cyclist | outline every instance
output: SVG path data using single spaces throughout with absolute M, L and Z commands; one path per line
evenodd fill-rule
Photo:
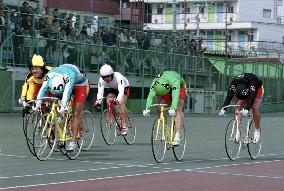
M 255 122 L 254 141 L 255 143 L 259 141 L 260 137 L 260 124 L 261 116 L 260 111 L 259 111 L 264 91 L 264 89 L 262 85 L 262 81 L 254 74 L 250 73 L 243 73 L 233 79 L 229 86 L 229 88 L 227 92 L 227 95 L 224 102 L 223 107 L 229 105 L 229 104 L 234 97 L 235 97 L 236 101 L 236 105 L 240 105 L 240 106 L 246 104 L 244 108 L 240 111 L 242 115 L 247 116 L 249 114 L 249 110 L 252 109 L 254 124 Z M 220 117 L 224 115 L 226 111 L 226 109 L 222 109 L 219 113 Z M 238 130 L 236 134 L 236 139 L 238 140 L 240 136 L 240 131 Z M 239 121 L 241 121 L 241 115 L 239 115 Z M 239 111 L 239 107 L 237 108 Z
M 128 128 L 127 125 L 128 114 L 127 109 L 125 105 L 127 101 L 128 97 L 130 93 L 130 85 L 128 79 L 118 72 L 114 72 L 113 68 L 109 65 L 108 64 L 104 64 L 100 69 L 100 76 L 98 84 L 98 88 L 97 99 L 94 105 L 95 110 L 96 109 L 100 109 L 102 101 L 102 98 L 104 94 L 104 89 L 105 87 L 109 87 L 108 91 L 106 92 L 107 96 L 107 105 L 111 99 L 115 98 L 114 100 L 114 104 L 119 106 L 120 112 L 120 116 L 122 120 L 122 127 L 123 127 L 120 133 L 123 135 L 127 135 Z
M 34 54 L 30 60 L 29 59 L 29 64 L 28 66 L 30 71 L 27 75 L 25 81 L 25 82 L 22 87 L 21 97 L 19 98 L 18 102 L 25 107 L 23 111 L 28 113 L 30 109 L 31 108 L 27 106 L 27 102 L 31 100 L 36 99 L 38 92 L 42 85 L 44 77 L 47 73 L 52 67 L 47 66 L 43 59 L 41 55 Z
M 71 127 L 73 131 L 72 137 L 72 141 L 69 142 L 66 149 L 68 151 L 73 151 L 76 146 L 76 142 L 78 135 L 78 127 L 80 123 L 80 116 L 84 106 L 87 96 L 89 92 L 90 86 L 89 80 L 86 77 L 85 73 L 82 72 L 77 66 L 69 64 L 63 64 L 58 67 L 54 68 L 48 72 L 41 88 L 38 94 L 37 99 L 38 100 L 37 105 L 38 109 L 41 105 L 41 100 L 48 92 L 53 95 L 58 96 L 62 98 L 61 105 L 59 111 L 62 115 L 67 111 L 67 106 L 73 94 L 72 105 L 72 114 L 73 118 L 72 122 Z
M 174 138 L 173 145 L 179 145 L 180 141 L 180 133 L 182 126 L 183 128 L 184 115 L 183 111 L 185 98 L 187 93 L 186 88 L 186 84 L 182 77 L 177 72 L 173 71 L 165 71 L 161 73 L 160 73 L 152 82 L 149 94 L 147 98 L 146 108 L 148 108 L 153 102 L 156 97 L 156 103 L 165 103 L 169 105 L 171 105 L 169 111 L 168 111 L 170 116 L 177 116 L 175 117 L 176 127 L 176 133 Z M 146 109 L 142 112 L 144 116 L 149 116 L 150 114 L 150 110 Z

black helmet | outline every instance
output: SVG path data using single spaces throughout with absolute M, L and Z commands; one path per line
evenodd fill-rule
M 236 88 L 236 97 L 239 98 L 244 98 L 248 97 L 249 93 L 250 89 L 249 91 L 249 86 L 247 84 L 243 83 L 239 84 Z

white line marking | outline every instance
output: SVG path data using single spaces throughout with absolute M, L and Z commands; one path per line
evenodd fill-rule
M 248 174 L 234 173 L 219 172 L 209 171 L 198 171 L 190 169 L 185 169 L 185 171 L 192 172 L 204 173 L 211 174 L 225 175 L 238 176 L 250 177 L 261 178 L 277 179 L 284 179 L 284 177 L 282 176 L 273 176 L 257 175 Z
M 115 176 L 103 177 L 92 179 L 86 179 L 70 181 L 60 182 L 56 182 L 44 184 L 38 184 L 22 186 L 8 187 L 0 188 L 0 190 L 7 189 L 27 188 L 30 187 L 43 186 L 54 185 L 70 183 L 83 182 L 99 180 L 104 180 L 108 179 L 121 178 L 130 177 L 139 176 L 148 175 L 164 173 L 176 172 L 183 171 L 182 169 L 174 169 L 176 170 L 166 171 L 160 171 L 147 173 L 137 174 L 132 174 L 120 176 Z

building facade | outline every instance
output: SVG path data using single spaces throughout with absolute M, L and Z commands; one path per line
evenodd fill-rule
M 192 36 L 196 36 L 200 38 L 204 38 L 208 50 L 223 50 L 227 47 L 231 50 L 248 50 L 260 48 L 273 49 L 279 50 L 284 49 L 284 33 L 284 22 L 283 17 L 284 11 L 283 0 L 225 0 L 213 0 L 209 1 L 193 0 L 145 0 L 146 8 L 144 13 L 146 18 L 145 28 L 152 30 L 166 30 L 168 31 L 175 30 L 179 32 L 184 32 Z

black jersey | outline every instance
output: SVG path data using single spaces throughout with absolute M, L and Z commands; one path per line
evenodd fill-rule
M 230 83 L 226 98 L 224 104 L 224 106 L 227 106 L 233 98 L 234 96 L 238 99 L 243 100 L 248 99 L 247 105 L 246 105 L 245 109 L 251 110 L 250 109 L 252 106 L 256 96 L 256 91 L 262 86 L 262 82 L 255 74 L 249 73 L 244 73 L 242 74 L 241 74 L 232 80 L 232 82 Z M 239 96 L 240 94 L 241 93 L 236 91 L 238 91 L 237 87 L 241 84 L 244 84 L 248 86 L 249 87 L 249 91 L 247 96 Z

